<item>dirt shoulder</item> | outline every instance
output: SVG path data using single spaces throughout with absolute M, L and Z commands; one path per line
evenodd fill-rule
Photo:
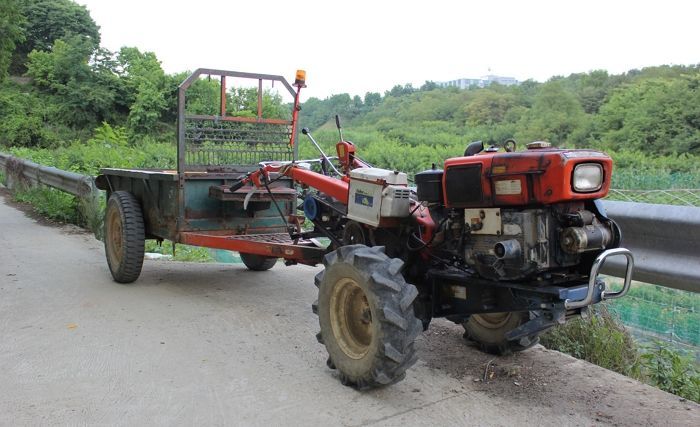
M 458 379 L 467 386 L 493 397 L 505 398 L 516 405 L 553 407 L 571 415 L 587 414 L 597 422 L 621 426 L 634 425 L 700 425 L 700 405 L 608 370 L 539 345 L 527 351 L 504 357 L 491 356 L 472 349 L 460 335 L 463 331 L 462 327 L 443 320 L 436 320 L 424 335 L 421 357 L 431 368 L 445 373 Z

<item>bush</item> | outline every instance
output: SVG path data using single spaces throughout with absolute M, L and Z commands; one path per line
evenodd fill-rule
M 542 335 L 541 342 L 545 347 L 563 352 L 633 378 L 641 379 L 641 368 L 639 352 L 636 345 L 628 331 L 612 316 L 604 305 L 598 305 L 593 309 L 589 319 L 575 319 L 553 329 Z
M 646 349 L 646 352 L 642 356 L 642 363 L 647 381 L 658 388 L 696 402 L 700 402 L 700 372 L 696 364 L 693 359 L 681 356 L 678 352 L 674 351 L 662 342 L 656 342 L 654 346 Z

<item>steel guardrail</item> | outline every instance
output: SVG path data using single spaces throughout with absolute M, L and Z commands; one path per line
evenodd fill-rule
M 607 215 L 618 223 L 623 233 L 622 245 L 633 253 L 635 261 L 633 279 L 639 281 L 676 289 L 700 293 L 700 207 L 696 207 L 613 201 L 603 201 Z M 35 184 L 44 184 L 80 197 L 98 194 L 92 177 L 40 165 L 5 154 L 0 153 L 0 166 L 5 172 L 7 179 L 28 180 Z M 625 260 L 620 257 L 610 257 L 602 268 L 602 273 L 620 277 L 625 277 Z
M 41 184 L 49 186 L 79 197 L 85 197 L 95 192 L 96 190 L 93 177 L 80 174 L 42 165 L 6 154 L 0 152 L 0 166 L 3 170 L 10 188 L 16 185 L 28 182 L 32 184 Z
M 634 254 L 635 264 L 633 279 L 666 287 L 700 293 L 700 207 L 695 207 L 614 201 L 604 201 L 603 203 L 609 217 L 617 222 L 622 231 L 622 246 L 628 248 Z M 610 258 L 603 269 L 603 273 L 620 277 L 624 276 L 624 261 L 618 258 Z

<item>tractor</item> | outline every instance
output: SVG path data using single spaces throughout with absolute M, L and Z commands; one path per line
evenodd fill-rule
M 374 167 L 359 156 L 356 144 L 344 138 L 340 121 L 336 115 L 339 138 L 333 156 L 328 156 L 306 128 L 300 130 L 319 151 L 320 158 L 298 160 L 295 149 L 292 158 L 263 160 L 245 169 L 188 172 L 185 167 L 177 167 L 183 181 L 208 172 L 217 182 L 208 192 L 222 203 L 231 202 L 253 222 L 264 211 L 269 227 L 206 231 L 186 227 L 187 219 L 177 223 L 171 238 L 184 243 L 235 250 L 245 253 L 252 269 L 269 269 L 279 257 L 287 264 L 324 264 L 313 280 L 319 292 L 311 310 L 318 315 L 320 330 L 316 337 L 328 352 L 327 366 L 338 371 L 341 383 L 362 390 L 400 382 L 417 359 L 415 341 L 433 319 L 443 317 L 464 327 L 464 337 L 485 352 L 502 355 L 525 350 L 536 344 L 541 333 L 578 316 L 587 316 L 590 305 L 623 296 L 629 291 L 634 261 L 630 251 L 621 247 L 622 232 L 599 201 L 609 192 L 613 165 L 611 157 L 595 150 L 555 148 L 543 141 L 530 142 L 520 151 L 513 139 L 488 147 L 479 141 L 468 144 L 462 156 L 442 160 L 411 178 L 403 171 Z M 607 258 L 621 255 L 627 260 L 623 286 L 617 291 L 609 290 L 598 272 Z M 292 129 L 296 130 L 300 91 L 305 85 L 305 73 L 297 72 Z M 137 190 L 131 205 L 145 205 L 146 190 Z M 103 171 L 102 186 L 118 193 L 107 178 L 118 170 Z M 146 221 L 146 234 L 160 236 L 152 226 Z M 194 196 L 180 196 L 179 204 L 191 203 Z M 294 130 L 290 135 L 289 147 L 298 143 Z M 273 231 L 268 223 L 275 215 L 278 220 Z M 181 141 L 183 160 L 187 150 Z M 191 211 L 184 205 L 179 212 Z

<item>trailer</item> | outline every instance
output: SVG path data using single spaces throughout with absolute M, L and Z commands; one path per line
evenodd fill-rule
M 326 248 L 315 240 L 300 238 L 303 216 L 296 215 L 297 194 L 292 178 L 278 177 L 264 190 L 249 187 L 230 192 L 231 184 L 260 166 L 261 162 L 292 161 L 297 159 L 297 126 L 300 90 L 304 87 L 304 72 L 299 72 L 293 86 L 283 76 L 209 69 L 197 69 L 178 87 L 177 170 L 129 169 L 104 168 L 96 180 L 97 187 L 107 192 L 107 206 L 105 218 L 105 249 L 109 267 L 115 281 L 128 284 L 138 278 L 142 268 L 145 239 L 167 240 L 178 243 L 240 252 L 242 261 L 251 270 L 267 270 L 281 257 L 291 263 L 316 264 L 321 261 Z M 257 117 L 238 117 L 227 114 L 227 77 L 258 82 Z M 217 115 L 187 114 L 188 91 L 201 76 L 220 78 L 220 95 Z M 263 82 L 274 82 L 294 98 L 290 120 L 263 117 Z

